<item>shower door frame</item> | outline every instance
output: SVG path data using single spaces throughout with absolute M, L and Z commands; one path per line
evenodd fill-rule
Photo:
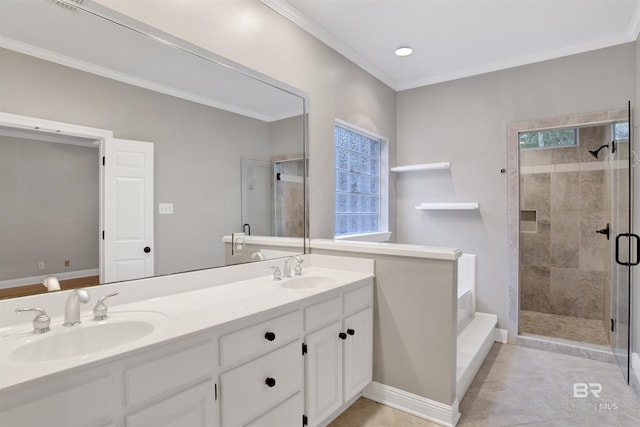
M 520 210 L 520 162 L 519 133 L 558 128 L 611 125 L 615 122 L 624 121 L 628 118 L 628 109 L 620 109 L 594 113 L 570 115 L 548 119 L 516 122 L 509 124 L 507 131 L 507 150 L 508 160 L 507 174 L 508 198 L 507 202 L 508 228 L 508 245 L 507 249 L 508 263 L 508 311 L 507 326 L 508 334 L 507 343 L 516 344 L 519 333 L 520 289 L 519 264 L 520 238 L 519 234 Z

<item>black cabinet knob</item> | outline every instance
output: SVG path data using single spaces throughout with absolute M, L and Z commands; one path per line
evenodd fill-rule
M 268 387 L 272 388 L 273 387 L 276 385 L 276 380 L 274 378 L 268 377 L 267 379 L 266 377 L 265 383 Z
M 273 332 L 266 332 L 264 338 L 268 341 L 274 341 L 276 337 L 275 333 Z
M 146 247 L 142 250 L 146 253 L 150 253 L 151 252 L 151 248 L 147 246 L 148 247 Z
M 347 329 L 347 334 L 348 334 L 352 336 L 355 334 L 355 330 L 353 329 Z
M 347 334 L 343 332 L 340 332 L 338 335 L 340 339 L 345 340 L 347 338 Z

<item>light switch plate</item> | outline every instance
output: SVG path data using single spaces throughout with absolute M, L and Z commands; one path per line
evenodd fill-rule
M 159 214 L 164 215 L 168 214 L 169 215 L 173 214 L 173 203 L 159 203 L 158 206 Z

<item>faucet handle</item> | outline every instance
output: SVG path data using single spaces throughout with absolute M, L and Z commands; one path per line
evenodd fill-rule
M 271 266 L 270 268 L 274 270 L 273 275 L 273 279 L 276 280 L 281 280 L 282 278 L 282 274 L 279 267 L 277 266 Z
M 118 291 L 113 293 L 109 294 L 102 297 L 98 300 L 93 310 L 94 316 L 94 320 L 98 321 L 108 319 L 107 311 L 108 313 L 108 308 L 104 302 L 108 298 L 110 298 L 119 295 Z
M 298 256 L 295 257 L 297 258 L 295 258 L 297 262 L 295 268 L 295 275 L 297 276 L 301 276 L 302 274 L 302 267 L 301 265 L 304 261 L 305 260 Z
M 50 323 L 51 319 L 46 313 L 44 309 L 38 308 L 26 308 L 18 307 L 15 311 L 16 313 L 21 312 L 29 312 L 34 311 L 39 314 L 34 318 L 33 323 L 34 329 L 33 333 L 44 333 L 50 331 Z

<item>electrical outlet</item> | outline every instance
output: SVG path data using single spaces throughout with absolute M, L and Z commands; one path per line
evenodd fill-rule
M 173 203 L 160 203 L 159 202 L 158 207 L 159 214 L 164 215 L 172 215 L 173 213 Z
M 38 265 L 38 269 L 42 270 L 45 269 L 45 263 L 43 262 L 39 262 Z
M 64 266 L 67 267 L 71 266 L 70 265 L 70 260 L 65 260 L 64 262 Z

